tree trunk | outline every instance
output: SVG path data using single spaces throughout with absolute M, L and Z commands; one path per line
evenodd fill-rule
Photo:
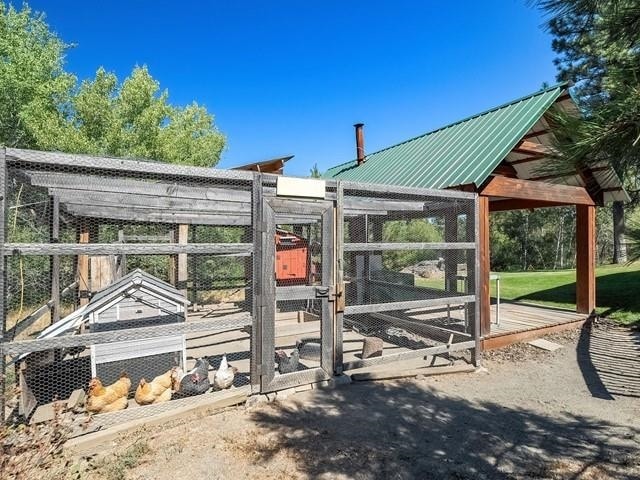
M 612 203 L 613 226 L 613 263 L 618 264 L 627 263 L 627 254 L 624 236 L 625 230 L 624 207 L 624 203 L 620 201 L 616 201 Z

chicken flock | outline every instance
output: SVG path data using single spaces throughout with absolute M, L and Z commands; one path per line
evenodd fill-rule
M 162 403 L 172 399 L 202 394 L 208 391 L 211 387 L 209 376 L 210 365 L 205 357 L 196 361 L 194 368 L 186 372 L 177 366 L 158 376 L 149 381 L 144 378 L 141 379 L 135 391 L 134 400 L 139 405 L 146 405 Z M 104 386 L 100 379 L 96 377 L 92 378 L 89 383 L 85 407 L 88 412 L 97 414 L 122 410 L 128 407 L 128 399 L 131 388 L 131 381 L 127 373 L 123 372 L 118 380 L 110 385 Z M 214 389 L 219 390 L 230 388 L 233 384 L 237 369 L 229 365 L 225 354 L 222 358 L 220 365 L 214 375 Z
M 178 365 L 149 381 L 144 378 L 140 379 L 133 398 L 137 404 L 142 406 L 166 402 L 172 399 L 204 394 L 212 388 L 209 376 L 210 363 L 204 357 L 197 360 L 193 368 L 185 373 Z M 87 393 L 86 410 L 91 413 L 104 413 L 122 410 L 128 407 L 129 393 L 131 389 L 131 381 L 127 373 L 123 372 L 118 380 L 110 385 L 104 386 L 100 379 L 95 377 L 90 380 Z M 229 364 L 225 353 L 213 378 L 213 390 L 220 390 L 228 389 L 233 385 L 237 369 Z M 293 373 L 299 369 L 300 354 L 297 348 L 288 355 L 280 349 L 275 352 L 275 363 L 280 374 Z

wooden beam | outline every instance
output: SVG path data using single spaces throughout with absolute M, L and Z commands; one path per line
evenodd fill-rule
M 577 328 L 581 327 L 589 320 L 586 316 L 584 319 L 540 327 L 528 330 L 491 336 L 483 340 L 483 350 L 488 350 L 500 348 L 516 343 L 524 342 L 550 334 Z
M 67 243 L 63 242 L 58 244 L 42 243 L 6 243 L 3 252 L 4 256 L 29 255 L 114 255 L 128 254 L 133 255 L 169 255 L 182 254 L 205 255 L 241 256 L 251 256 L 253 248 L 253 243 L 194 243 L 186 244 L 164 243 L 97 243 L 93 242 L 77 243 Z M 96 238 L 92 234 L 90 238 Z
M 522 210 L 563 206 L 567 205 L 563 203 L 548 202 L 531 200 L 515 199 L 502 200 L 490 201 L 489 206 L 490 212 L 508 211 L 517 210 Z
M 479 283 L 477 292 L 480 300 L 480 333 L 482 337 L 486 336 L 490 334 L 491 319 L 490 300 L 490 282 L 489 278 L 490 274 L 489 211 L 489 198 L 484 196 L 479 196 L 478 199 L 479 206 L 478 210 L 479 238 L 479 266 Z
M 445 290 L 448 292 L 452 292 L 457 293 L 457 252 L 451 250 L 447 250 L 443 253 L 444 257 Z M 444 215 L 444 232 L 445 242 L 457 242 L 458 233 L 457 216 L 452 214 L 453 212 Z
M 495 175 L 499 175 L 511 178 L 517 178 L 518 176 L 517 172 L 513 166 L 509 163 L 503 160 L 494 170 L 492 174 Z
M 593 312 L 596 306 L 595 275 L 595 256 L 596 252 L 595 241 L 596 237 L 595 214 L 595 206 L 577 205 L 576 211 L 576 312 L 589 314 Z
M 542 175 L 541 176 L 528 178 L 527 180 L 534 181 L 543 181 L 560 178 L 565 178 L 571 176 L 577 175 L 577 171 L 565 171 L 567 172 L 558 173 L 554 174 Z
M 477 249 L 467 250 L 465 256 L 467 276 L 466 283 L 463 288 L 463 293 L 477 293 L 477 288 L 476 282 L 478 275 L 477 275 L 479 267 L 478 260 L 480 256 L 479 245 L 476 245 Z M 473 334 L 476 341 L 480 335 L 480 329 L 476 321 L 476 313 L 480 314 L 475 303 L 466 304 L 465 313 L 465 319 L 468 333 Z M 467 242 L 476 242 L 476 221 L 479 210 L 474 208 L 473 213 L 467 212 L 465 223 L 465 238 Z M 473 360 L 475 365 L 480 361 L 480 351 L 474 350 Z M 478 343 L 478 347 L 482 346 Z
M 52 255 L 50 258 L 50 300 L 52 304 L 50 315 L 51 323 L 54 323 L 60 320 L 60 259 L 58 255 Z M 54 196 L 50 199 L 51 212 L 50 235 L 50 243 L 59 243 L 59 232 L 60 228 L 59 215 L 59 198 Z
M 532 138 L 550 133 L 550 129 L 545 129 L 541 130 L 530 132 L 526 134 L 521 138 L 523 139 L 527 139 Z
M 163 200 L 170 199 L 176 200 L 185 199 L 231 202 L 251 203 L 251 192 L 246 189 L 225 188 L 224 186 L 200 186 L 188 185 L 167 181 L 149 181 L 139 180 L 123 177 L 116 177 L 118 181 L 107 181 L 110 177 L 95 175 L 72 174 L 67 172 L 53 172 L 31 171 L 27 170 L 25 174 L 33 186 L 37 186 L 64 191 L 69 195 L 74 193 L 81 196 L 83 191 L 88 194 L 97 193 L 108 193 L 144 196 Z
M 578 187 L 552 184 L 527 180 L 513 179 L 498 176 L 494 176 L 480 189 L 480 195 L 487 196 L 529 200 L 535 200 L 570 205 L 594 205 L 594 201 L 583 187 Z
M 472 183 L 468 184 L 465 184 L 448 187 L 445 189 L 450 190 L 455 190 L 463 192 L 474 193 L 478 190 L 477 189 L 476 186 Z
M 78 284 L 78 301 L 80 306 L 86 305 L 89 300 L 89 255 L 78 255 L 77 258 L 76 277 L 76 281 Z M 79 223 L 77 233 L 77 239 L 78 243 L 87 244 L 90 242 L 90 236 L 89 219 L 82 218 Z
M 533 155 L 523 158 L 514 160 L 510 160 L 509 162 L 512 166 L 515 165 L 532 162 L 541 160 L 542 159 L 546 158 L 546 154 L 533 154 Z
M 535 154 L 549 155 L 554 153 L 553 149 L 546 145 L 540 143 L 534 142 L 527 140 L 522 140 L 511 150 L 516 153 L 530 154 L 537 155 Z
M 164 196 L 141 195 L 136 193 L 96 191 L 92 192 L 59 188 L 49 188 L 50 195 L 59 197 L 62 204 L 76 204 L 97 206 L 127 208 L 131 207 L 143 210 L 167 210 L 185 212 L 197 212 L 213 214 L 238 213 L 250 214 L 251 206 L 249 202 L 229 201 L 222 199 L 199 199 Z
M 156 210 L 142 209 L 135 207 L 113 206 L 101 206 L 89 204 L 73 203 L 67 203 L 63 205 L 68 213 L 79 217 L 96 218 L 101 218 L 109 220 L 125 221 L 139 223 L 160 223 L 173 224 L 177 223 L 186 224 L 239 226 L 250 225 L 251 217 L 249 213 L 245 214 L 239 213 L 215 214 L 202 213 L 197 211 L 191 212 L 179 212 L 171 209 L 163 210 Z
M 187 254 L 177 254 L 177 269 L 176 286 L 181 292 L 184 297 L 187 298 L 187 291 L 188 269 Z M 185 245 L 188 243 L 189 225 L 183 224 L 177 225 L 177 244 Z
M 594 200 L 599 207 L 604 205 L 603 193 L 599 182 L 595 178 L 592 171 L 588 168 L 580 168 L 576 171 L 584 183 L 587 191 Z

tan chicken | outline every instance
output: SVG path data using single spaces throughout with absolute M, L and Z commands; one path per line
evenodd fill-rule
M 89 384 L 86 405 L 86 411 L 93 413 L 105 413 L 125 409 L 128 404 L 128 395 L 131 385 L 131 381 L 124 371 L 118 380 L 112 384 L 105 387 L 97 377 L 92 378 Z
M 165 373 L 154 378 L 151 382 L 147 382 L 144 378 L 141 379 L 135 393 L 135 401 L 140 405 L 146 405 L 165 402 L 171 399 L 173 390 L 176 366 Z

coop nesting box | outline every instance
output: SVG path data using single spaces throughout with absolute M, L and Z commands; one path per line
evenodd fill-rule
M 85 312 L 91 332 L 104 332 L 185 322 L 185 307 L 188 303 L 187 299 L 171 285 L 139 269 L 136 269 L 97 293 L 92 298 Z M 166 371 L 175 365 L 186 366 L 186 352 L 185 337 L 182 333 L 151 338 L 119 341 L 91 346 L 91 363 L 92 375 L 98 377 L 105 383 L 115 381 L 123 371 L 127 372 L 135 386 L 141 377 L 149 379 Z
M 276 281 L 282 285 L 295 285 L 306 284 L 310 275 L 310 259 L 308 241 L 302 236 L 283 230 L 277 230 L 276 235 Z

